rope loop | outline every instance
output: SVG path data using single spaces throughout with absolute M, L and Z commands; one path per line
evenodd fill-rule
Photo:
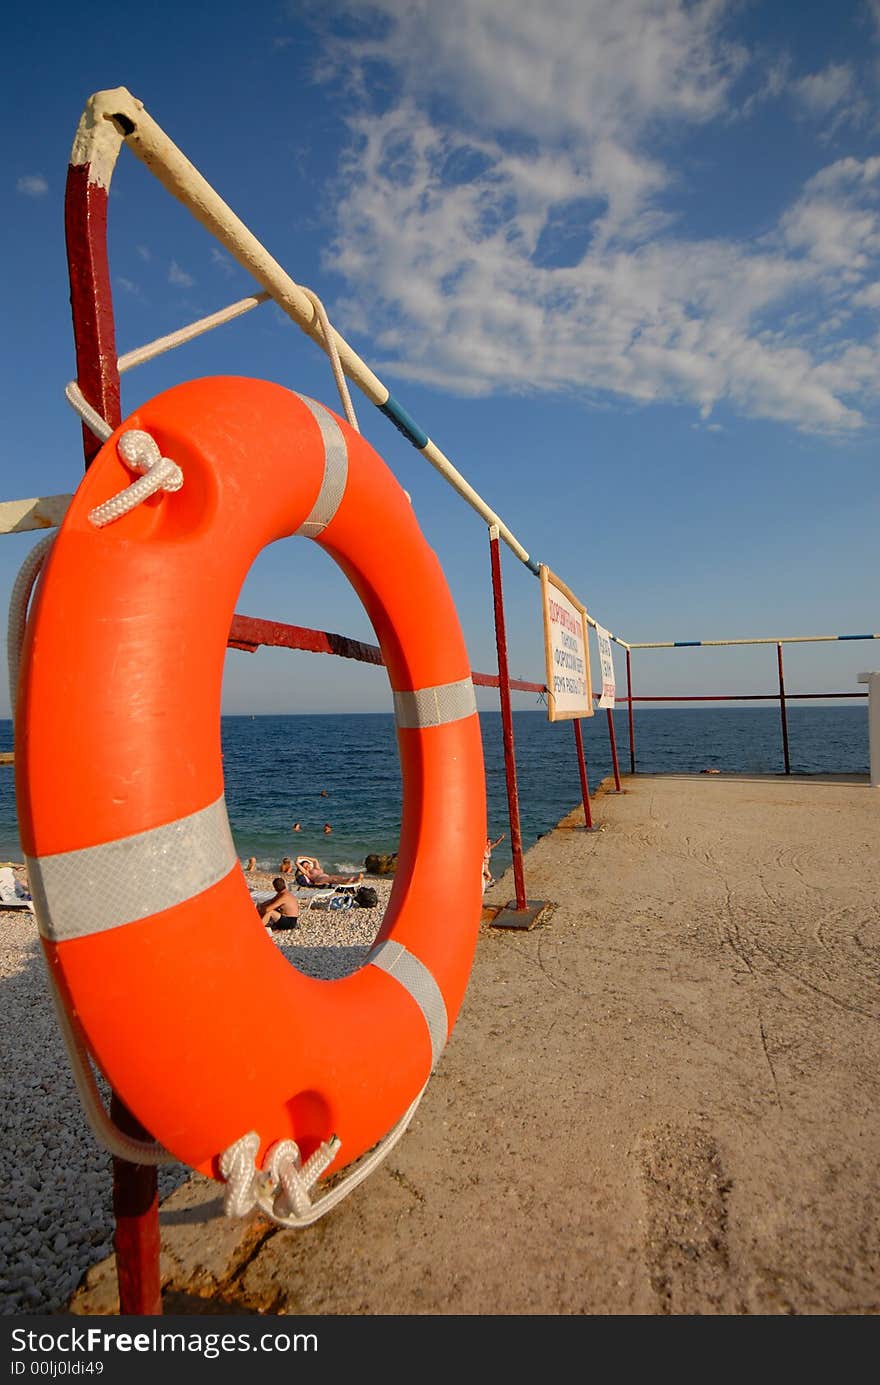
M 219 1162 L 220 1171 L 226 1182 L 224 1201 L 225 1215 L 229 1217 L 243 1216 L 257 1205 L 259 1190 L 257 1185 L 258 1173 L 255 1163 L 260 1141 L 256 1132 L 250 1132 L 239 1139 L 224 1152 Z
M 273 1203 L 274 1216 L 284 1219 L 292 1215 L 299 1221 L 308 1215 L 312 1208 L 311 1189 L 332 1161 L 342 1142 L 334 1135 L 316 1149 L 304 1165 L 297 1143 L 292 1140 L 280 1141 L 269 1150 L 267 1157 L 267 1170 L 272 1181 L 280 1186 Z
M 325 306 L 317 294 L 305 286 L 300 286 L 301 290 L 313 305 L 321 327 L 321 337 L 320 342 L 328 357 L 346 417 L 350 425 L 359 433 L 360 429 L 341 361 L 336 340 L 336 336 L 329 319 Z
M 119 437 L 117 445 L 120 456 L 130 469 L 140 473 L 140 477 L 123 491 L 90 511 L 89 519 L 97 527 L 104 527 L 130 511 L 151 495 L 160 490 L 175 492 L 182 487 L 184 478 L 181 468 L 169 458 L 162 456 L 158 445 L 150 434 L 143 430 L 129 429 Z
M 425 1092 L 423 1087 L 403 1116 L 371 1151 L 350 1168 L 342 1179 L 316 1200 L 312 1195 L 313 1187 L 332 1162 L 342 1143 L 335 1134 L 320 1145 L 303 1164 L 298 1144 L 292 1140 L 279 1141 L 268 1150 L 263 1171 L 258 1170 L 255 1162 L 260 1142 L 258 1134 L 252 1131 L 238 1139 L 224 1151 L 219 1162 L 220 1173 L 225 1180 L 224 1211 L 228 1217 L 241 1216 L 256 1208 L 278 1225 L 287 1228 L 304 1228 L 314 1223 L 350 1194 L 386 1157 L 404 1134 Z

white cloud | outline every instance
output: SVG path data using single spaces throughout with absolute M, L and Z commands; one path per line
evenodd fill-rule
M 397 97 L 378 114 L 364 109 L 351 118 L 353 146 L 338 207 L 338 233 L 327 253 L 327 265 L 345 277 L 353 293 L 334 310 L 348 331 L 368 328 L 382 369 L 464 393 L 565 390 L 589 397 L 612 394 L 640 401 L 673 400 L 691 403 L 705 419 L 722 400 L 743 412 L 818 430 L 857 429 L 873 397 L 867 360 L 879 365 L 876 342 L 862 345 L 842 338 L 851 299 L 877 277 L 880 252 L 876 200 L 880 160 L 841 159 L 812 178 L 776 226 L 754 241 L 686 238 L 669 211 L 681 176 L 656 152 L 671 147 L 657 132 L 730 116 L 732 83 L 747 59 L 742 49 L 726 42 L 721 27 L 731 7 L 723 0 L 688 5 L 672 0 L 545 0 L 541 7 L 510 0 L 501 13 L 495 0 L 448 0 L 445 5 L 379 0 L 388 32 L 348 46 L 345 56 L 356 86 L 359 64 L 381 60 L 395 67 Z M 827 69 L 801 91 L 818 108 L 846 97 L 847 74 Z
M 175 286 L 184 287 L 190 287 L 194 285 L 195 279 L 178 265 L 176 261 L 172 260 L 168 274 L 168 281 Z
M 588 0 L 545 0 L 540 6 L 521 0 L 444 0 L 443 5 L 427 0 L 402 5 L 399 0 L 355 0 L 347 8 L 382 15 L 390 26 L 384 36 L 347 43 L 337 57 L 343 65 L 377 59 L 393 65 L 408 96 L 436 94 L 457 103 L 466 121 L 497 129 L 525 130 L 541 141 L 588 130 L 592 139 L 611 137 L 667 116 L 705 121 L 721 110 L 729 85 L 747 58 L 743 47 L 723 40 L 720 30 L 730 8 L 729 0 Z
M 827 114 L 851 96 L 855 86 L 855 75 L 849 64 L 831 64 L 823 70 L 800 79 L 792 83 L 792 91 L 806 109 L 815 114 Z
M 880 252 L 880 217 L 878 213 L 878 194 L 880 190 L 880 157 L 860 162 L 852 157 L 838 161 L 822 170 L 806 183 L 802 197 L 782 218 L 781 225 L 788 247 L 808 255 L 820 266 L 839 269 L 846 278 L 855 278 Z
M 779 98 L 788 87 L 791 68 L 791 56 L 785 53 L 774 57 L 764 63 L 759 75 L 759 82 L 756 88 L 745 100 L 739 113 L 742 117 L 752 115 L 756 109 L 765 103 Z
M 44 176 L 40 174 L 32 174 L 19 177 L 16 184 L 16 188 L 19 193 L 30 198 L 40 198 L 47 195 L 49 190 L 48 183 Z

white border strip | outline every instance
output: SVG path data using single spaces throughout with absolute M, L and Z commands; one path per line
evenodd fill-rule
M 27 857 L 28 876 L 41 936 L 56 942 L 92 935 L 135 922 L 185 902 L 223 879 L 238 862 L 225 807 L 224 795 L 213 804 L 187 817 L 129 837 L 83 849 L 39 857 Z
M 392 975 L 409 993 L 420 1008 L 429 1031 L 432 1049 L 432 1069 L 436 1066 L 445 1046 L 448 1036 L 448 1017 L 444 999 L 437 983 L 426 966 L 400 943 L 389 940 L 380 944 L 369 957 L 369 963 Z

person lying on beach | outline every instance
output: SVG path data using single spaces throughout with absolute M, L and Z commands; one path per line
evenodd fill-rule
M 299 885 L 309 887 L 317 887 L 335 884 L 359 884 L 363 879 L 363 872 L 356 874 L 329 874 L 323 870 L 317 858 L 301 856 L 296 859 L 296 881 Z
M 257 905 L 257 911 L 260 917 L 267 926 L 276 929 L 295 928 L 298 924 L 299 903 L 296 898 L 287 888 L 287 882 L 280 876 L 273 879 L 272 884 L 276 892 L 274 897 Z

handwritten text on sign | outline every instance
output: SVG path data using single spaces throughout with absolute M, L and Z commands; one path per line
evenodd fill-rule
M 614 708 L 616 692 L 610 633 L 597 623 L 595 627 L 596 632 L 602 676 L 602 691 L 598 704 L 599 708 Z
M 593 710 L 585 611 L 554 585 L 547 569 L 542 568 L 543 583 L 545 639 L 547 669 L 546 679 L 550 694 L 548 712 L 550 720 L 593 715 Z

